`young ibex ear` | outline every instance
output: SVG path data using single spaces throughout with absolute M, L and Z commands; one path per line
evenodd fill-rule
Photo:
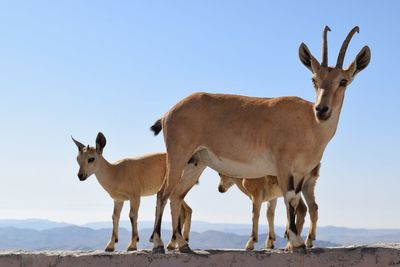
M 368 46 L 364 46 L 358 54 L 355 59 L 350 65 L 348 69 L 349 72 L 353 77 L 358 73 L 367 67 L 370 61 L 371 55 L 370 49 Z
M 320 67 L 320 64 L 311 53 L 308 48 L 304 43 L 301 43 L 300 47 L 299 48 L 299 57 L 301 62 L 313 73 L 319 72 L 318 71 Z
M 79 151 L 80 151 L 86 146 L 84 145 L 78 141 L 76 140 L 71 136 L 71 137 L 73 141 L 76 145 L 77 146 Z
M 104 148 L 106 144 L 106 139 L 104 135 L 100 132 L 99 132 L 96 138 L 96 149 L 101 155 L 102 153 Z

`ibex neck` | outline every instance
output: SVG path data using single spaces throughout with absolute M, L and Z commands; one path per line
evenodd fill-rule
M 332 116 L 331 117 L 328 121 L 320 123 L 323 136 L 326 141 L 326 144 L 332 139 L 336 132 L 339 121 L 341 111 L 343 103 L 344 97 L 343 95 L 339 101 L 339 102 L 336 107 L 333 108 Z
M 100 156 L 97 163 L 98 165 L 97 171 L 95 173 L 97 179 L 100 184 L 106 191 L 110 193 L 115 183 L 113 182 L 115 174 L 114 173 L 114 165 L 110 164 L 103 156 Z

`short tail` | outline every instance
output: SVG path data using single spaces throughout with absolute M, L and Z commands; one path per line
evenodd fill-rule
M 153 125 L 153 126 L 150 127 L 150 130 L 153 131 L 155 136 L 159 134 L 161 132 L 162 128 L 162 119 L 160 119 L 156 121 Z

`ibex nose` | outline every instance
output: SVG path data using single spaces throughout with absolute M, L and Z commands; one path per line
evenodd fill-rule
M 79 179 L 79 180 L 83 181 L 84 180 L 84 176 L 83 173 L 78 173 L 78 175 L 77 175 Z
M 327 111 L 328 113 L 329 108 L 328 106 L 324 106 L 318 105 L 315 109 L 317 113 L 320 113 L 321 115 L 326 113 Z
M 330 116 L 330 111 L 328 106 L 319 105 L 315 107 L 316 114 L 317 116 L 320 120 L 327 120 Z
M 225 188 L 221 185 L 219 185 L 218 190 L 221 194 L 222 193 L 226 192 Z

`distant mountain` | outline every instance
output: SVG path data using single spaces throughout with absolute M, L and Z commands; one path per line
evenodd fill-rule
M 108 242 L 111 235 L 111 229 L 102 229 L 96 230 L 85 227 L 73 226 L 68 226 L 38 231 L 30 229 L 21 229 L 13 227 L 0 228 L 0 249 L 5 250 L 103 250 Z M 248 239 L 248 236 L 238 235 L 230 233 L 225 233 L 217 231 L 206 231 L 202 233 L 191 232 L 190 239 L 190 246 L 194 249 L 243 249 Z M 152 244 L 148 241 L 152 231 L 150 228 L 139 231 L 140 241 L 138 245 L 139 249 L 152 249 Z M 128 245 L 130 236 L 130 232 L 122 227 L 119 232 L 119 242 L 117 245 L 117 250 L 124 250 Z M 260 235 L 259 242 L 256 246 L 256 249 L 262 249 L 266 238 L 266 234 Z M 338 244 L 323 241 L 315 243 L 319 247 L 338 246 Z M 276 248 L 282 248 L 286 245 L 286 241 L 281 237 L 277 237 Z M 163 231 L 162 236 L 166 245 L 171 235 L 171 231 Z
M 26 219 L 22 220 L 12 219 L 0 219 L 0 226 L 1 228 L 8 227 L 13 227 L 26 229 L 43 230 L 57 227 L 61 227 L 70 226 L 71 224 L 60 222 L 56 222 L 48 220 L 42 219 Z
M 232 224 L 216 223 L 212 223 L 200 221 L 192 221 L 191 227 L 192 231 L 200 232 L 204 232 L 210 230 L 220 231 L 221 232 L 232 233 L 240 235 L 246 235 L 251 233 L 251 224 Z M 94 222 L 84 224 L 83 227 L 88 227 L 94 229 L 99 229 L 110 228 L 112 224 L 111 219 L 110 221 Z M 152 221 L 139 221 L 138 226 L 139 230 L 144 229 L 152 228 L 155 222 Z M 123 227 L 130 230 L 130 222 L 127 220 L 120 220 L 120 227 Z M 162 229 L 171 229 L 171 222 L 165 220 L 162 224 Z M 280 233 L 283 235 L 285 228 L 280 226 L 275 226 L 276 233 Z M 265 224 L 259 224 L 260 234 L 264 232 L 261 231 L 266 231 L 267 227 Z
M 365 244 L 388 243 L 400 243 L 400 229 L 374 229 L 352 228 L 339 227 L 329 226 L 324 227 L 317 227 L 317 233 L 318 239 L 324 240 L 328 240 L 335 243 L 339 243 L 345 245 L 361 245 Z
M 111 234 L 112 221 L 88 223 L 82 226 L 76 226 L 70 224 L 37 219 L 27 220 L 0 220 L 0 249 L 28 249 L 32 250 L 41 249 L 103 249 Z M 197 221 L 192 221 L 190 243 L 193 248 L 243 248 L 251 231 L 251 224 L 234 224 L 212 223 Z M 368 229 L 327 226 L 317 228 L 317 238 L 320 243 L 315 244 L 320 247 L 342 245 L 357 245 L 383 243 L 400 243 L 400 229 Z M 141 240 L 139 248 L 151 248 L 151 244 L 147 242 L 153 226 L 153 221 L 140 221 L 138 224 Z M 119 249 L 124 249 L 129 242 L 130 230 L 130 222 L 123 219 L 120 223 L 121 231 Z M 267 228 L 266 224 L 259 224 L 259 242 L 256 248 L 261 248 L 265 239 Z M 167 221 L 162 224 L 164 242 L 167 243 L 170 237 L 171 223 Z M 285 239 L 277 238 L 276 247 L 284 247 L 286 243 Z M 278 236 L 283 236 L 284 227 L 276 226 L 275 231 Z M 303 235 L 307 234 L 308 228 L 303 229 Z

